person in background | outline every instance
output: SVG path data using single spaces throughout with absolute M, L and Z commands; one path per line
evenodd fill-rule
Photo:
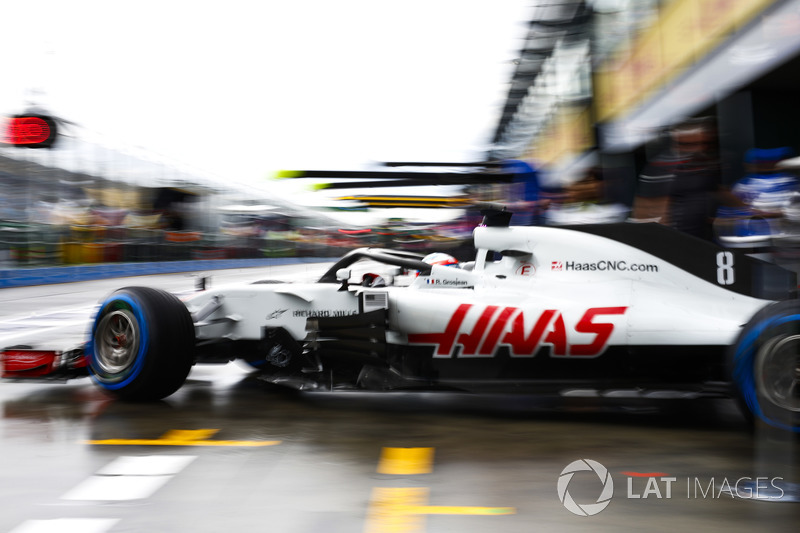
M 789 146 L 769 149 L 763 149 L 755 148 L 747 151 L 745 158 L 745 167 L 748 174 L 732 187 L 732 192 L 751 208 L 762 212 L 778 212 L 789 205 L 794 194 L 797 190 L 797 179 L 780 167 L 779 163 L 792 157 L 792 150 Z
M 721 184 L 720 164 L 717 155 L 716 131 L 708 119 L 693 119 L 673 128 L 669 134 L 670 143 L 668 149 L 648 163 L 639 176 L 631 217 L 634 222 L 655 221 L 672 227 L 685 233 L 709 240 L 713 239 L 712 218 L 718 205 L 739 202 Z
M 547 225 L 562 225 L 623 222 L 628 214 L 627 207 L 619 203 L 611 203 L 606 198 L 605 186 L 601 169 L 597 167 L 589 167 L 578 180 L 563 187 L 557 197 L 551 204 L 546 214 Z
M 596 167 L 590 167 L 585 173 L 582 178 L 564 188 L 564 192 L 565 196 L 564 201 L 567 203 L 597 203 L 603 201 L 604 197 L 602 177 L 600 169 Z
M 747 151 L 745 158 L 746 175 L 734 184 L 731 190 L 739 204 L 719 206 L 714 224 L 715 233 L 722 244 L 728 246 L 757 248 L 772 245 L 772 239 L 784 232 L 784 212 L 792 207 L 798 193 L 798 182 L 796 178 L 779 167 L 779 163 L 792 156 L 792 150 L 787 147 L 765 149 L 754 148 Z

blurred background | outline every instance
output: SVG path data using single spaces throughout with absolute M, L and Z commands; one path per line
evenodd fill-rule
M 0 89 L 3 142 L 0 146 L 0 269 L 64 265 L 340 255 L 346 248 L 373 245 L 464 253 L 478 218 L 471 205 L 488 201 L 505 203 L 515 212 L 513 224 L 655 222 L 794 267 L 800 252 L 800 189 L 796 180 L 800 151 L 800 0 L 511 0 L 499 3 L 452 1 L 388 4 L 364 1 L 197 4 L 188 2 L 111 3 L 78 1 L 9 4 L 0 31 L 4 80 Z M 24 117 L 47 119 L 47 142 L 30 144 L 42 125 Z

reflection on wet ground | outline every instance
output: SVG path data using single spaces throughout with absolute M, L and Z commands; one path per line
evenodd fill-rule
M 0 384 L 2 453 L 0 461 L 2 476 L 0 529 L 7 531 L 26 523 L 90 517 L 109 531 L 212 531 L 260 528 L 275 531 L 567 531 L 589 528 L 596 531 L 697 529 L 735 531 L 749 529 L 767 520 L 773 530 L 795 529 L 800 504 L 736 499 L 718 488 L 746 477 L 798 481 L 797 438 L 759 428 L 752 432 L 732 401 L 715 401 L 605 407 L 585 402 L 553 402 L 529 397 L 464 395 L 451 393 L 296 393 L 265 384 L 235 365 L 196 367 L 183 389 L 165 401 L 149 404 L 130 404 L 112 400 L 84 380 L 65 385 Z M 73 496 L 99 490 L 97 483 L 110 481 L 101 474 L 122 457 L 164 457 L 182 457 L 180 471 L 148 478 L 155 488 L 130 500 L 91 501 Z M 596 516 L 576 516 L 563 505 L 556 485 L 566 466 L 582 458 L 604 465 L 613 480 L 613 500 Z M 408 475 L 380 473 L 377 466 L 385 448 L 430 450 L 430 471 Z M 604 485 L 592 472 L 577 472 L 569 483 L 569 497 L 582 506 L 594 503 Z M 269 446 L 214 446 L 214 442 L 270 442 Z M 187 439 L 178 446 L 157 443 L 167 435 Z M 89 444 L 110 439 L 127 441 L 119 445 Z M 121 484 L 125 475 L 112 478 Z

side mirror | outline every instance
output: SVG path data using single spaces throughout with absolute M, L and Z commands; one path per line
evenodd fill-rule
M 205 291 L 210 284 L 210 276 L 205 273 L 200 273 L 202 274 L 197 275 L 195 279 L 195 291 Z
M 348 288 L 348 282 L 350 278 L 351 274 L 351 269 L 339 269 L 336 273 L 336 280 L 342 283 L 338 291 L 346 291 Z

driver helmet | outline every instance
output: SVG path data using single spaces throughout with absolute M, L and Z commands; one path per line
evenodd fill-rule
M 459 264 L 456 258 L 448 254 L 440 252 L 435 252 L 427 255 L 423 257 L 422 261 L 431 265 L 438 265 L 458 267 Z M 415 273 L 418 277 L 419 272 Z
M 458 266 L 458 262 L 456 258 L 448 254 L 440 252 L 435 252 L 425 256 L 422 260 L 424 262 L 433 265 Z
M 366 287 L 383 287 L 387 286 L 386 280 L 381 276 L 377 274 L 371 273 L 365 273 L 362 278 L 362 285 Z

